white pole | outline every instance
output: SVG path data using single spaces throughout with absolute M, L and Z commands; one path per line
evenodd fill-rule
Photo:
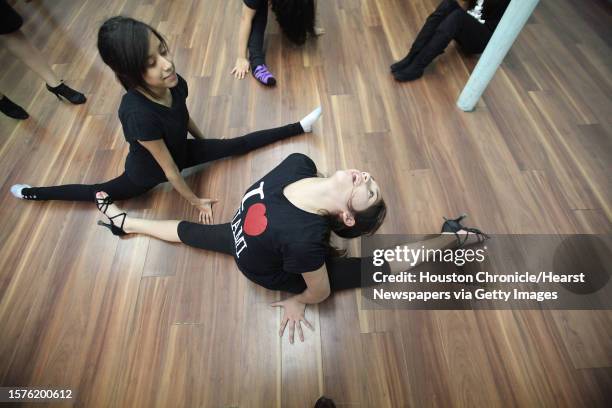
M 457 106 L 464 111 L 472 111 L 507 53 L 520 32 L 540 0 L 512 0 L 508 6 L 493 35 L 478 62 L 467 83 L 461 93 L 457 102 Z

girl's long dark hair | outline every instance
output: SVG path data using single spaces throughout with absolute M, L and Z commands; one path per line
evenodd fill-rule
M 146 70 L 149 51 L 149 37 L 151 33 L 157 37 L 163 47 L 168 48 L 165 40 L 155 29 L 145 23 L 128 17 L 116 16 L 105 21 L 99 30 L 97 45 L 103 62 L 111 68 L 122 85 L 127 90 L 139 87 L 150 93 L 151 92 L 144 80 L 143 75 Z
M 343 238 L 356 238 L 365 235 L 372 235 L 378 230 L 384 221 L 387 211 L 386 204 L 382 198 L 379 202 L 360 212 L 356 212 L 349 207 L 353 214 L 355 221 L 354 225 L 351 227 L 346 226 L 343 221 L 337 215 L 331 214 L 325 214 L 330 226 L 330 230 L 328 232 L 325 240 L 328 244 L 328 248 L 331 256 L 344 256 L 347 252 L 331 245 L 330 240 L 332 231 L 337 235 Z
M 300 45 L 304 44 L 309 34 L 314 35 L 315 9 L 314 0 L 271 0 L 272 10 L 275 14 L 280 27 L 283 33 L 294 43 Z

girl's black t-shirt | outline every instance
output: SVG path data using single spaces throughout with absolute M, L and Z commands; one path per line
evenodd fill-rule
M 125 164 L 125 171 L 127 175 L 134 183 L 144 186 L 154 185 L 166 181 L 164 172 L 155 159 L 139 141 L 163 140 L 176 164 L 179 169 L 184 169 L 187 152 L 187 140 L 189 113 L 186 104 L 186 99 L 188 95 L 188 87 L 186 81 L 178 74 L 178 84 L 170 89 L 172 96 L 172 106 L 168 107 L 154 102 L 135 89 L 131 89 L 123 96 L 118 113 L 125 137 L 130 146 L 129 151 Z
M 329 228 L 328 222 L 323 216 L 307 212 L 296 207 L 284 196 L 283 189 L 288 185 L 301 179 L 317 176 L 317 170 L 314 163 L 308 156 L 296 153 L 289 156 L 275 168 L 249 188 L 243 197 L 239 208 L 230 223 L 234 239 L 235 247 L 234 253 L 236 262 L 241 271 L 251 280 L 269 289 L 274 289 L 296 279 L 294 275 L 318 270 L 325 262 L 328 251 L 327 243 Z

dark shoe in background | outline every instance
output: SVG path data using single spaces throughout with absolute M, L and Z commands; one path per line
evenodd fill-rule
M 22 120 L 27 119 L 29 116 L 27 112 L 22 108 L 18 105 L 11 101 L 8 97 L 4 96 L 0 101 L 0 110 L 6 115 L 12 118 Z
M 61 100 L 60 96 L 64 97 L 67 100 L 73 104 L 82 104 L 86 102 L 86 97 L 81 93 L 69 87 L 62 82 L 56 87 L 50 87 L 47 83 L 46 85 L 47 89 L 52 93 L 59 99 Z

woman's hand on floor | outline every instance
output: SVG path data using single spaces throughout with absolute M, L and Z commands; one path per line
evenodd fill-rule
M 231 72 L 231 74 L 233 74 L 235 78 L 239 79 L 243 79 L 250 69 L 249 62 L 246 58 L 240 57 L 241 58 L 237 58 L 235 65 Z
M 213 224 L 213 217 L 212 206 L 219 201 L 215 199 L 201 198 L 193 205 L 198 209 L 199 213 L 198 219 L 200 223 L 209 224 Z
M 289 342 L 293 345 L 295 330 L 297 328 L 299 338 L 303 343 L 304 337 L 302 327 L 302 321 L 305 326 L 314 331 L 313 327 L 305 318 L 305 310 L 306 304 L 300 302 L 295 299 L 295 296 L 281 301 L 270 304 L 273 307 L 282 307 L 284 312 L 279 332 L 279 336 L 283 336 L 286 327 L 289 326 Z

